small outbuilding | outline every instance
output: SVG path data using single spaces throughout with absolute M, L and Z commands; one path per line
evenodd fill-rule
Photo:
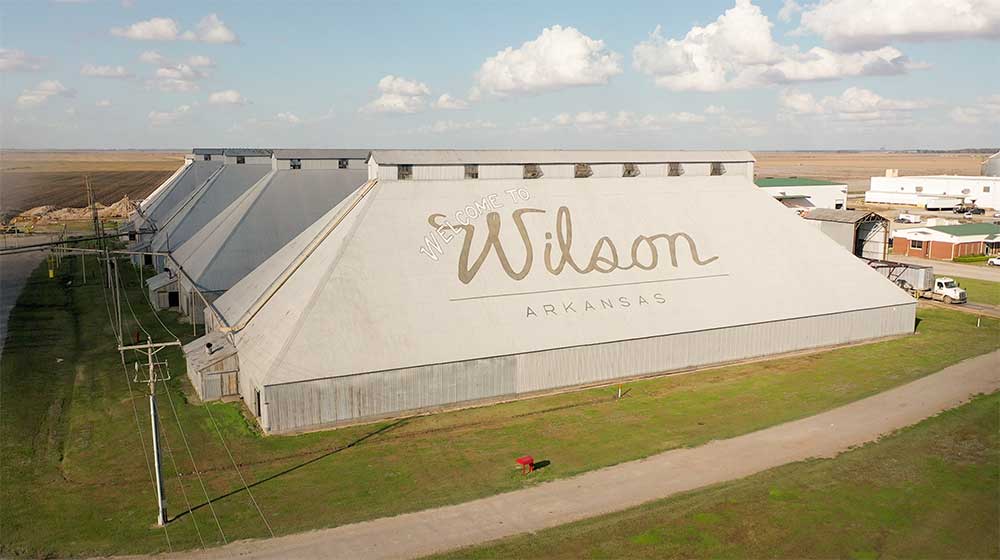
M 800 214 L 806 221 L 817 227 L 824 233 L 854 255 L 862 258 L 883 260 L 887 257 L 889 242 L 889 220 L 876 213 L 852 210 L 811 209 Z
M 755 179 L 755 184 L 786 206 L 800 211 L 812 208 L 844 209 L 847 201 L 848 188 L 846 184 L 822 180 L 797 177 L 780 178 L 769 177 Z

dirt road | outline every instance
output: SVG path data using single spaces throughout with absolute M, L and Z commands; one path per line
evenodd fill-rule
M 700 487 L 747 476 L 788 463 L 815 457 L 830 457 L 967 401 L 972 395 L 1000 390 L 1000 350 L 949 367 L 922 379 L 821 414 L 730 439 L 717 441 L 696 448 L 675 450 L 566 479 L 466 503 L 328 529 L 265 540 L 242 541 L 212 550 L 168 557 L 277 559 L 282 558 L 412 558 L 469 546 L 616 511 Z
M 996 282 L 1000 282 L 1000 267 L 991 267 L 939 261 L 896 255 L 889 255 L 888 259 L 894 261 L 909 264 L 932 266 L 936 276 L 952 276 Z

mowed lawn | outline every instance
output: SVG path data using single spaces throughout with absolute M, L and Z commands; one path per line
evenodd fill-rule
M 37 269 L 14 311 L 0 367 L 0 529 L 0 555 L 81 555 L 152 552 L 193 548 L 269 534 L 220 441 L 220 431 L 270 526 L 277 535 L 332 526 L 470 500 L 681 447 L 733 436 L 820 412 L 932 373 L 954 362 L 1000 348 L 1000 321 L 984 320 L 978 329 L 975 316 L 939 309 L 920 309 L 917 334 L 888 341 L 628 383 L 625 399 L 614 399 L 615 388 L 597 388 L 511 403 L 288 437 L 262 437 L 243 416 L 239 403 L 194 405 L 179 350 L 163 351 L 173 377 L 158 390 L 164 441 L 166 489 L 171 519 L 166 530 L 154 527 L 155 503 L 143 446 L 148 450 L 150 433 L 144 386 L 132 384 L 133 356 L 122 369 L 93 260 L 86 265 L 91 281 L 83 286 L 79 262 L 67 258 L 56 279 L 48 279 L 44 267 Z M 169 338 L 154 318 L 131 271 L 122 266 L 128 285 L 122 311 L 129 317 L 128 303 L 158 341 Z M 529 478 L 514 470 L 514 458 L 527 453 L 551 463 Z M 178 324 L 166 313 L 166 325 L 189 340 L 192 327 Z M 125 325 L 126 338 L 134 337 L 136 325 Z
M 982 280 L 959 277 L 952 278 L 959 283 L 961 287 L 967 291 L 968 300 L 971 302 L 1000 306 L 1000 283 Z
M 441 556 L 454 559 L 531 558 L 885 558 L 996 558 L 1000 545 L 1000 396 L 995 393 L 927 420 L 881 440 L 831 459 L 791 464 L 750 477 L 673 497 L 621 512 L 590 519 Z

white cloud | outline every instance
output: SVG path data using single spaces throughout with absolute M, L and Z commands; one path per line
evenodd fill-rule
M 213 104 L 236 105 L 243 105 L 247 103 L 247 100 L 241 95 L 239 91 L 232 89 L 211 93 L 208 99 L 209 103 Z
M 106 99 L 101 99 L 103 100 L 98 100 L 95 104 L 96 107 L 103 108 L 111 107 L 112 106 L 112 102 L 110 100 Z
M 203 17 L 194 30 L 181 32 L 178 22 L 171 18 L 157 17 L 137 22 L 125 28 L 115 27 L 110 30 L 113 35 L 133 40 L 152 41 L 167 41 L 184 40 L 218 44 L 229 43 L 239 43 L 239 37 L 214 13 Z
M 805 115 L 822 116 L 843 121 L 897 120 L 908 117 L 910 112 L 930 107 L 934 103 L 929 100 L 902 100 L 885 98 L 870 90 L 851 86 L 838 96 L 827 96 L 817 100 L 812 94 L 791 90 L 784 90 L 779 95 L 779 105 L 786 119 L 789 115 Z
M 188 64 L 193 67 L 214 67 L 214 63 L 211 58 L 201 55 L 194 55 L 188 58 Z
M 657 86 L 673 90 L 716 91 L 753 87 L 777 83 L 837 79 L 850 76 L 900 74 L 920 66 L 911 63 L 900 51 L 891 47 L 852 53 L 839 53 L 818 46 L 802 52 L 797 45 L 781 45 L 774 40 L 771 32 L 772 24 L 759 8 L 747 0 L 736 0 L 736 5 L 704 27 L 694 26 L 682 40 L 663 38 L 659 25 L 646 41 L 639 43 L 633 50 L 633 63 L 636 69 L 653 77 Z
M 661 130 L 670 128 L 680 124 L 702 123 L 706 121 L 705 116 L 687 112 L 678 112 L 661 115 L 653 114 L 640 115 L 632 112 L 620 111 L 614 118 L 613 125 L 619 129 L 642 130 Z
M 614 114 L 603 111 L 585 111 L 576 113 L 560 113 L 548 121 L 536 118 L 531 119 L 524 128 L 544 131 L 564 127 L 570 127 L 583 130 L 613 130 L 630 131 L 643 130 L 647 131 L 662 130 L 685 124 L 706 122 L 705 116 L 688 112 L 677 112 L 665 114 L 643 114 L 627 111 L 620 111 Z
M 443 133 L 466 130 L 474 130 L 493 129 L 498 126 L 493 122 L 485 120 L 455 121 L 453 120 L 439 120 L 432 124 L 427 126 L 420 127 L 416 132 L 433 133 Z
M 156 65 L 163 65 L 168 64 L 168 59 L 161 54 L 155 51 L 145 51 L 138 56 L 139 60 L 144 63 Z
M 783 5 L 778 14 L 779 19 L 784 22 L 790 22 L 796 13 L 802 13 L 802 7 L 794 0 L 785 0 Z
M 190 112 L 192 106 L 186 105 L 181 105 L 174 110 L 165 112 L 156 111 L 152 111 L 148 114 L 148 118 L 151 125 L 156 126 L 161 126 L 173 123 L 182 116 Z
M 513 94 L 532 93 L 555 90 L 575 86 L 606 84 L 610 78 L 621 73 L 620 55 L 607 49 L 603 41 L 590 38 L 574 28 L 556 25 L 544 29 L 536 39 L 526 42 L 516 49 L 509 47 L 483 62 L 477 74 L 471 97 L 475 99 L 482 95 L 504 96 Z
M 67 88 L 60 82 L 56 80 L 47 80 L 41 82 L 33 88 L 25 89 L 17 99 L 16 104 L 21 107 L 32 107 L 40 105 L 46 101 L 51 97 L 58 96 L 69 98 L 75 97 L 76 93 L 74 90 Z
M 361 108 L 361 112 L 388 113 L 414 113 L 424 109 L 427 98 L 430 94 L 430 89 L 426 84 L 404 78 L 386 74 L 379 82 L 377 86 L 382 95 Z
M 995 123 L 1000 124 L 1000 93 L 988 96 L 977 98 L 977 105 L 973 106 L 961 106 L 953 108 L 949 113 L 950 118 L 954 121 L 960 124 L 977 125 L 981 126 L 986 123 Z
M 42 58 L 30 55 L 21 50 L 0 48 L 0 72 L 23 71 L 34 71 L 41 68 Z
M 133 40 L 153 40 L 170 41 L 179 39 L 179 27 L 176 21 L 170 18 L 156 17 L 151 18 L 151 19 L 137 22 L 125 28 L 112 28 L 111 32 L 113 35 Z
M 81 67 L 80 74 L 84 76 L 93 77 L 117 79 L 124 79 L 131 78 L 132 74 L 127 71 L 124 66 L 97 65 L 87 64 Z
M 289 112 L 281 112 L 276 115 L 276 119 L 281 122 L 294 125 L 301 124 L 303 120 L 294 114 Z
M 194 31 L 185 32 L 182 37 L 187 40 L 194 40 L 207 43 L 222 44 L 232 44 L 239 43 L 239 37 L 220 20 L 216 14 L 213 13 L 206 16 L 199 22 Z
M 195 68 L 188 64 L 183 63 L 177 64 L 166 64 L 156 69 L 153 79 L 147 83 L 150 87 L 154 87 L 164 92 L 192 92 L 200 89 L 196 82 L 207 77 L 209 73 L 202 69 Z
M 806 7 L 801 16 L 801 30 L 814 33 L 836 47 L 854 49 L 886 45 L 893 41 L 922 41 L 976 38 L 1000 39 L 1000 3 L 995 0 L 867 0 L 822 0 Z
M 434 107 L 438 109 L 464 109 L 468 107 L 468 102 L 463 99 L 454 97 L 447 93 L 443 93 L 433 104 Z
M 722 114 L 726 112 L 726 107 L 717 105 L 710 105 L 704 109 L 704 113 L 710 115 L 717 115 Z

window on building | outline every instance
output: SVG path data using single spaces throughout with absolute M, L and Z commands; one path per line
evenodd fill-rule
M 349 163 L 347 159 L 339 159 L 338 164 L 338 168 L 341 169 L 347 169 Z
M 211 159 L 211 155 L 209 154 L 204 154 L 203 156 L 203 160 L 206 161 L 210 161 Z
M 290 159 L 290 169 L 296 170 L 301 169 L 302 165 L 301 164 L 301 160 L 299 159 Z
M 479 166 L 476 164 L 464 165 L 464 175 L 465 179 L 479 179 Z
M 624 163 L 623 166 L 623 170 L 622 177 L 636 177 L 640 175 L 640 169 L 638 165 L 633 163 Z
M 910 240 L 910 248 L 913 249 L 923 249 L 923 243 L 925 243 L 921 240 Z
M 536 179 L 542 177 L 543 173 L 539 165 L 537 164 L 525 164 L 523 167 L 523 179 Z
M 839 201 L 835 203 L 835 209 L 839 209 L 837 210 L 843 209 L 844 205 L 844 203 Z
M 408 164 L 398 165 L 398 180 L 412 180 L 413 176 L 413 166 Z
M 237 156 L 236 159 L 236 163 L 239 164 L 245 164 L 245 157 L 243 156 Z
M 710 175 L 715 176 L 720 176 L 726 173 L 726 169 L 723 163 L 719 162 L 713 162 L 711 165 Z
M 982 192 L 985 193 L 990 193 L 991 191 L 991 187 L 989 186 L 983 186 Z
M 923 192 L 923 187 L 921 186 L 916 186 L 915 188 L 915 192 Z
M 680 176 L 684 174 L 683 164 L 679 163 L 668 163 L 668 176 Z
M 593 172 L 591 167 L 589 164 L 581 163 L 576 163 L 574 170 L 574 178 L 587 178 L 592 176 Z

